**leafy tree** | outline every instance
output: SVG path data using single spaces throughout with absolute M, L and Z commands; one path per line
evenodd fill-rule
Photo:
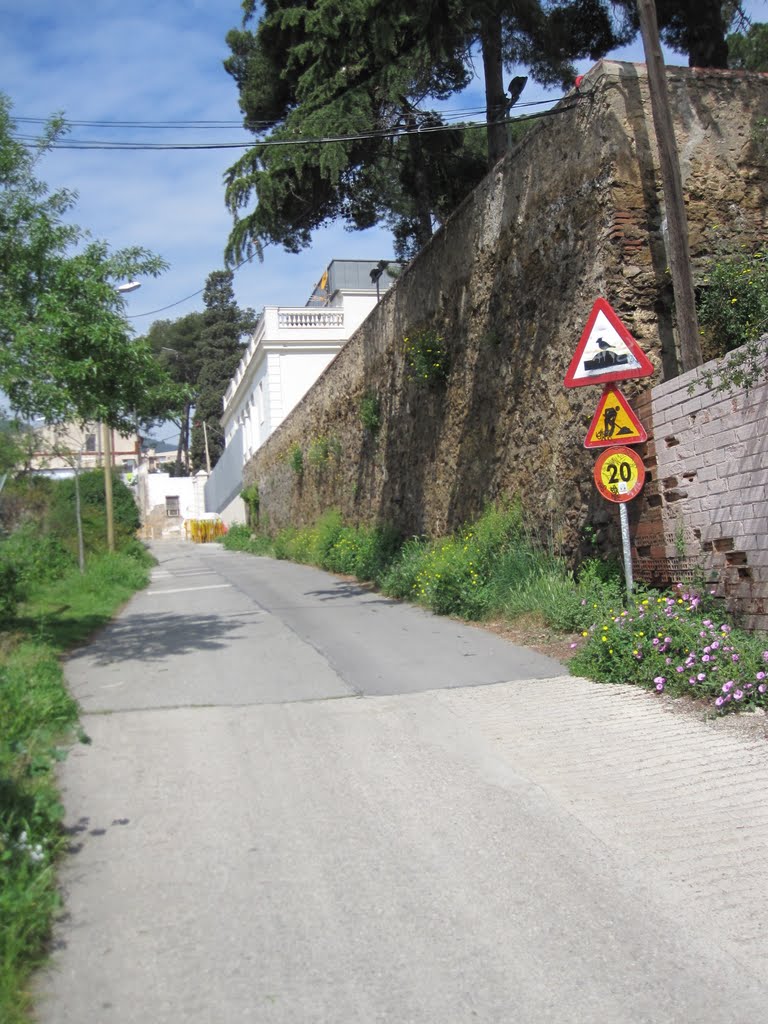
M 235 300 L 232 284 L 234 275 L 230 270 L 212 272 L 207 279 L 203 295 L 205 304 L 199 342 L 199 368 L 195 390 L 195 415 L 192 432 L 191 457 L 194 470 L 206 467 L 206 432 L 211 468 L 215 465 L 224 448 L 223 436 L 220 423 L 223 396 L 243 354 L 243 336 L 255 328 L 256 318 L 251 309 L 241 310 Z
M 749 25 L 746 31 L 730 33 L 727 38 L 729 67 L 735 69 L 763 72 L 768 71 L 768 24 L 762 23 L 754 23 Z
M 50 191 L 35 175 L 38 161 L 66 129 L 60 118 L 50 120 L 36 149 L 31 151 L 16 139 L 9 100 L 0 94 L 0 384 L 14 410 L 27 417 L 37 413 L 52 422 L 72 419 L 105 422 L 117 428 L 130 429 L 136 416 L 177 405 L 181 396 L 145 344 L 133 342 L 124 314 L 124 301 L 116 286 L 130 277 L 159 274 L 165 266 L 162 259 L 136 246 L 112 252 L 105 242 L 91 240 L 84 230 L 63 220 L 75 204 L 75 195 L 67 190 Z
M 746 22 L 741 0 L 656 0 L 656 10 L 661 39 L 673 50 L 688 55 L 690 66 L 724 68 L 729 67 L 727 34 L 730 27 Z M 636 0 L 617 0 L 618 5 L 623 8 L 630 22 L 638 27 Z
M 185 389 L 186 398 L 179 415 L 170 419 L 179 428 L 179 441 L 174 472 L 175 476 L 186 475 L 190 464 L 190 436 L 191 412 L 196 400 L 197 386 L 203 360 L 203 340 L 204 318 L 201 312 L 193 312 L 174 321 L 163 320 L 153 322 L 146 337 L 146 341 L 173 381 Z
M 482 58 L 485 88 L 489 165 L 493 165 L 506 151 L 510 142 L 506 122 L 510 109 L 511 84 L 505 87 L 505 73 L 516 67 L 524 66 L 535 81 L 548 86 L 568 86 L 576 73 L 572 61 L 585 55 L 595 59 L 629 38 L 630 24 L 624 14 L 617 16 L 610 0 L 508 0 L 431 0 L 415 6 L 420 32 L 425 37 L 434 60 L 442 52 L 449 51 L 471 68 L 474 51 L 479 48 Z M 403 11 L 410 9 L 408 3 L 402 3 Z
M 468 82 L 467 70 L 459 59 L 443 60 L 433 69 L 426 48 L 410 41 L 411 26 L 394 7 L 388 10 L 374 0 L 354 0 L 343 5 L 336 0 L 294 4 L 284 0 L 268 0 L 256 30 L 231 31 L 227 37 L 233 56 L 224 65 L 237 82 L 246 127 L 260 134 L 270 132 L 269 143 L 293 142 L 298 138 L 335 140 L 298 146 L 255 146 L 230 169 L 227 178 L 227 202 L 236 218 L 227 253 L 231 260 L 273 241 L 294 252 L 308 245 L 313 230 L 329 220 L 341 219 L 351 228 L 367 228 L 391 214 L 394 220 L 403 219 L 422 244 L 429 236 L 444 189 L 434 180 L 435 150 L 444 170 L 443 181 L 454 184 L 459 176 L 451 170 L 456 159 L 476 182 L 484 168 L 483 153 L 476 154 L 458 129 L 446 137 L 422 134 L 442 124 L 436 114 L 420 110 L 425 96 L 445 98 Z M 246 0 L 244 26 L 256 18 L 256 4 Z M 238 214 L 255 193 L 257 207 L 242 218 Z M 390 133 L 412 129 L 413 135 L 399 138 Z

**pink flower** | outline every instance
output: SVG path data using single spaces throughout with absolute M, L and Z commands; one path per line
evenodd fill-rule
M 734 700 L 739 701 L 743 699 L 744 695 L 743 690 L 738 689 L 733 692 L 733 696 Z

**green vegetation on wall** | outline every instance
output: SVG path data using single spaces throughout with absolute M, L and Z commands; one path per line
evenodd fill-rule
M 428 326 L 411 330 L 403 339 L 408 378 L 419 386 L 426 386 L 442 384 L 447 380 L 450 370 L 449 356 L 444 337 L 435 329 Z

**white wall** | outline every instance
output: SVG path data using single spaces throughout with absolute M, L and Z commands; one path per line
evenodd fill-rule
M 279 420 L 273 421 L 273 429 L 279 425 L 304 396 L 336 355 L 336 351 L 328 352 L 298 352 L 289 350 L 279 355 L 279 393 L 281 401 Z M 262 440 L 266 440 L 266 435 Z
M 184 520 L 200 518 L 205 514 L 204 486 L 208 475 L 203 471 L 192 477 L 172 477 L 164 473 L 149 473 L 140 469 L 137 487 L 138 497 L 142 519 L 145 525 L 151 523 L 151 536 L 184 536 Z M 179 516 L 166 516 L 165 511 L 168 498 L 174 496 L 179 498 Z

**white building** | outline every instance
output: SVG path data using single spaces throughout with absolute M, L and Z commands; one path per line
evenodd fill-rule
M 336 261 L 330 263 L 307 303 L 297 307 L 266 306 L 260 314 L 256 329 L 224 396 L 222 422 L 226 447 L 206 486 L 206 506 L 210 512 L 219 512 L 226 523 L 245 520 L 245 511 L 240 497 L 244 465 L 298 403 L 375 306 L 379 298 L 394 282 L 385 261 Z
M 143 539 L 172 538 L 185 539 L 186 535 L 184 524 L 188 520 L 201 519 L 206 516 L 204 490 L 208 475 L 204 470 L 190 477 L 173 477 L 163 472 L 149 472 L 149 463 L 143 462 L 136 475 L 137 499 L 141 513 Z

